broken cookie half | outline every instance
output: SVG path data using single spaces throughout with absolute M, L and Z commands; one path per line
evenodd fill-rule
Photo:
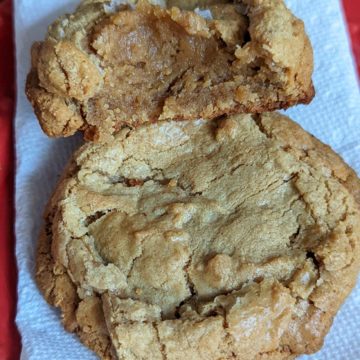
M 116 5 L 109 1 L 94 0 L 82 2 L 75 13 L 61 17 L 51 25 L 45 41 L 32 45 L 32 68 L 27 81 L 27 95 L 33 106 L 43 129 L 49 136 L 69 136 L 82 129 L 87 139 L 105 141 L 124 126 L 135 127 L 144 123 L 170 119 L 181 120 L 212 119 L 225 114 L 242 113 L 256 113 L 288 107 L 295 104 L 310 102 L 314 95 L 311 77 L 313 69 L 313 57 L 311 45 L 305 32 L 303 22 L 292 15 L 281 0 L 244 0 L 233 3 L 206 1 L 196 2 L 172 1 L 177 7 L 165 8 L 142 1 L 135 5 L 126 4 Z M 180 9 L 199 6 L 203 6 L 203 11 L 197 8 L 193 11 Z

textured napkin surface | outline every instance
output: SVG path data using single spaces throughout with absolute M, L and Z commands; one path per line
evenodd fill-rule
M 17 324 L 22 336 L 22 359 L 49 359 L 56 360 L 95 359 L 94 355 L 79 343 L 76 337 L 65 332 L 60 324 L 59 313 L 45 303 L 34 282 L 34 255 L 44 207 L 55 186 L 61 172 L 71 153 L 81 142 L 80 136 L 67 139 L 51 140 L 42 133 L 31 108 L 24 95 L 24 82 L 30 65 L 29 52 L 32 41 L 43 39 L 48 24 L 58 16 L 75 8 L 78 1 L 70 0 L 14 0 L 17 60 L 17 84 L 18 96 L 16 120 L 16 150 L 17 156 L 16 171 L 16 252 L 19 272 Z M 360 97 L 339 0 L 286 0 L 294 13 L 305 21 L 308 33 L 314 46 L 316 67 L 314 77 L 317 94 L 311 105 L 294 108 L 286 112 L 306 129 L 339 152 L 350 165 L 360 173 Z M 320 353 L 302 359 L 360 360 L 360 286 L 358 285 L 341 309 L 334 322 L 333 328 L 326 339 L 324 347 Z

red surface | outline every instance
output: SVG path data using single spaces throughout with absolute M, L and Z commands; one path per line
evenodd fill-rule
M 0 297 L 0 312 L 1 316 L 0 325 L 0 360 L 14 360 L 19 358 L 20 344 L 19 338 L 14 321 L 14 317 L 16 309 L 16 269 L 14 253 L 13 221 L 14 217 L 13 204 L 13 170 L 14 166 L 13 155 L 12 122 L 14 111 L 14 91 L 15 87 L 14 76 L 14 62 L 12 37 L 11 0 L 0 0 L 0 47 L 1 51 L 0 60 L 0 195 Z
M 353 52 L 355 56 L 357 64 L 358 73 L 360 76 L 360 0 L 343 0 L 343 5 L 345 10 L 348 26 L 349 31 L 352 39 Z
M 14 167 L 12 129 L 12 122 L 14 111 L 14 91 L 15 87 L 14 72 L 14 62 L 12 36 L 11 0 L 0 0 L 0 47 L 1 51 L 0 62 L 0 195 L 0 310 L 0 360 L 19 360 L 20 342 L 14 321 L 16 306 L 16 270 L 14 252 L 13 219 L 14 221 L 13 200 L 13 171 Z M 357 59 L 358 69 L 360 75 L 360 0 L 343 0 L 353 44 L 353 49 Z

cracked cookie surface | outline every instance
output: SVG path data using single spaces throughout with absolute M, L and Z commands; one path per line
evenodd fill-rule
M 63 322 L 67 330 L 77 332 L 83 342 L 105 359 L 291 359 L 302 353 L 311 353 L 319 349 L 337 311 L 355 283 L 359 267 L 360 226 L 359 195 L 359 180 L 353 171 L 328 147 L 312 137 L 286 117 L 274 112 L 260 115 L 237 115 L 214 121 L 164 122 L 120 131 L 111 144 L 85 144 L 74 155 L 47 208 L 45 227 L 39 243 L 37 263 L 37 281 L 46 299 L 62 311 Z
M 281 0 L 243 0 L 236 3 L 219 3 L 214 6 L 213 1 L 183 2 L 170 3 L 186 8 L 198 5 L 208 8 L 209 19 L 202 18 L 197 12 L 172 7 L 168 9 L 141 1 L 135 7 L 128 5 L 115 6 L 108 0 L 83 1 L 75 13 L 61 17 L 51 25 L 45 41 L 34 44 L 32 50 L 32 68 L 27 81 L 26 91 L 44 131 L 51 136 L 69 136 L 82 129 L 87 139 L 103 142 L 108 140 L 124 126 L 134 127 L 144 123 L 170 119 L 181 120 L 212 119 L 225 114 L 242 113 L 257 113 L 287 107 L 299 103 L 308 103 L 315 94 L 311 79 L 313 64 L 312 48 L 301 21 L 292 15 Z

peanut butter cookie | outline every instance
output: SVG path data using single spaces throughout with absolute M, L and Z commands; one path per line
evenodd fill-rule
M 225 114 L 246 113 L 257 113 L 287 107 L 299 103 L 308 103 L 315 96 L 311 78 L 313 67 L 313 57 L 311 45 L 305 32 L 303 22 L 292 15 L 281 0 L 242 0 L 237 2 L 213 5 L 214 1 L 187 2 L 179 1 L 173 3 L 183 7 L 207 6 L 209 18 L 205 19 L 196 11 L 183 10 L 177 7 L 165 8 L 141 1 L 135 6 L 125 5 L 116 6 L 108 0 L 83 1 L 75 13 L 63 16 L 51 25 L 45 41 L 34 44 L 32 50 L 32 68 L 28 77 L 26 91 L 44 131 L 51 136 L 69 136 L 82 129 L 87 139 L 105 141 L 124 126 L 135 127 L 140 124 L 170 119 L 181 120 L 212 119 Z
M 338 309 L 355 284 L 360 265 L 360 237 L 359 180 L 353 171 L 328 147 L 312 137 L 286 117 L 275 113 L 265 113 L 261 115 L 236 115 L 213 121 L 165 121 L 119 132 L 111 144 L 86 143 L 74 155 L 48 206 L 45 217 L 46 223 L 39 243 L 37 263 L 37 282 L 47 301 L 61 309 L 65 329 L 78 333 L 83 342 L 104 359 L 244 359 L 292 359 L 298 355 L 318 351 Z

